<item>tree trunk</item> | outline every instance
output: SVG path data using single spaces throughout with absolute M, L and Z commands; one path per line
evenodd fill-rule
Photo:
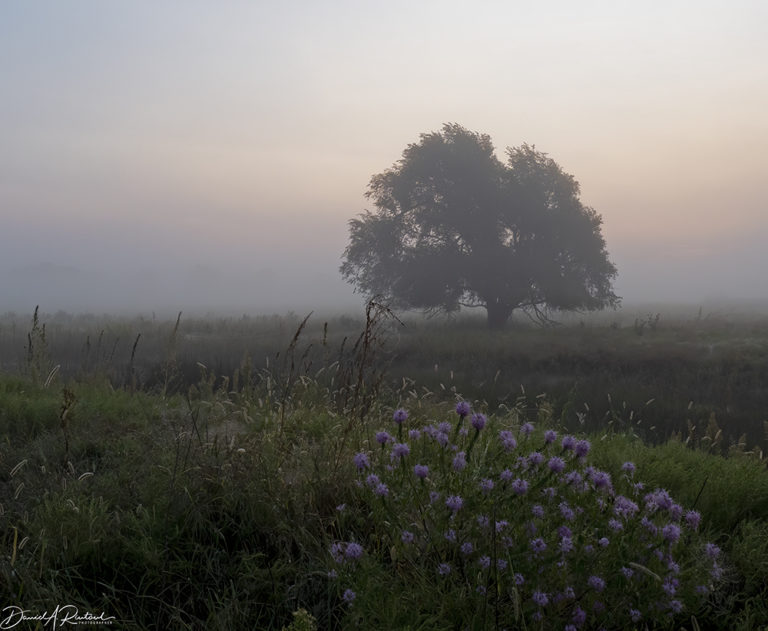
M 486 305 L 487 313 L 487 322 L 489 330 L 500 330 L 504 329 L 509 318 L 513 310 L 508 305 L 498 302 L 494 303 L 490 302 Z

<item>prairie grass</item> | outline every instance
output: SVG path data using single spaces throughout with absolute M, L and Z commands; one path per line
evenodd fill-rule
M 649 628 L 690 628 L 692 615 L 701 629 L 758 629 L 768 624 L 768 530 L 768 472 L 759 450 L 711 409 L 725 404 L 692 399 L 682 384 L 736 374 L 757 379 L 763 369 L 759 353 L 738 347 L 724 372 L 729 351 L 682 350 L 674 392 L 666 392 L 666 428 L 655 434 L 643 430 L 653 422 L 650 387 L 664 387 L 663 380 L 636 381 L 637 403 L 626 403 L 634 372 L 626 368 L 626 397 L 598 389 L 615 381 L 619 368 L 651 359 L 677 335 L 661 320 L 655 329 L 572 327 L 546 332 L 520 325 L 495 338 L 460 321 L 455 328 L 394 321 L 383 311 L 355 320 L 307 321 L 297 338 L 301 318 L 224 321 L 62 321 L 47 324 L 45 361 L 63 366 L 48 382 L 24 371 L 24 333 L 20 323 L 13 339 L 21 344 L 20 365 L 0 376 L 0 588 L 2 601 L 40 612 L 62 603 L 117 617 L 113 628 L 233 629 L 462 628 L 516 628 L 512 591 L 487 602 L 484 619 L 473 618 L 460 599 L 480 599 L 479 592 L 463 593 L 456 558 L 438 558 L 446 543 L 407 558 L 400 531 L 427 532 L 398 522 L 360 477 L 354 459 L 359 452 L 378 459 L 391 494 L 411 492 L 405 470 L 375 438 L 385 428 L 398 444 L 410 443 L 410 458 L 434 456 L 433 472 L 440 466 L 439 451 L 419 450 L 406 431 L 451 421 L 450 438 L 467 456 L 462 500 L 479 508 L 492 497 L 479 486 L 489 468 L 500 475 L 499 430 L 534 423 L 537 447 L 548 430 L 590 441 L 589 464 L 607 473 L 618 490 L 624 462 L 632 461 L 647 489 L 664 488 L 683 508 L 701 513 L 701 524 L 679 550 L 681 573 L 695 571 L 695 541 L 715 543 L 722 551 L 722 575 L 701 602 L 686 595 L 682 614 L 642 618 Z M 364 543 L 363 568 L 345 584 L 328 576 L 336 568 L 330 550 L 335 542 Z M 467 437 L 453 437 L 459 393 L 469 395 L 472 408 L 487 413 L 487 424 L 477 440 L 467 417 Z M 531 628 L 563 628 L 565 613 L 536 621 L 532 593 L 521 591 L 520 618 Z M 618 583 L 609 570 L 621 555 L 601 561 L 610 594 Z M 744 325 L 738 330 L 704 330 L 719 340 L 741 339 Z M 391 416 L 401 407 L 411 416 L 401 435 Z M 529 520 L 513 512 L 503 517 L 517 533 Z M 606 414 L 581 397 L 592 392 L 606 404 Z M 450 561 L 454 583 L 446 582 L 436 566 Z M 83 334 L 92 336 L 88 362 L 82 363 Z M 762 432 L 765 406 L 748 421 Z M 79 338 L 81 348 L 68 359 L 66 350 Z M 132 384 L 127 367 L 133 354 L 136 379 Z M 762 329 L 749 331 L 759 349 Z M 165 355 L 173 334 L 173 363 Z M 491 594 L 500 582 L 482 583 Z M 364 354 L 366 329 L 372 334 Z M 442 464 L 451 472 L 453 456 Z

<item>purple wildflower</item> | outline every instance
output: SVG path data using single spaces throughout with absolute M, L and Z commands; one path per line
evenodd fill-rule
M 421 433 L 419 430 L 415 429 L 411 429 L 408 433 L 410 439 L 413 440 L 417 440 L 421 437 Z
M 520 431 L 523 435 L 528 436 L 534 431 L 534 427 L 532 423 L 527 422 L 520 427 Z
M 631 476 L 633 475 L 636 469 L 635 464 L 632 462 L 628 461 L 622 464 L 621 470 L 627 473 Z
M 439 499 L 440 499 L 440 493 L 436 491 L 430 491 L 429 496 L 430 500 L 430 504 L 434 503 L 435 502 Z
M 436 435 L 436 439 L 439 445 L 443 447 L 447 446 L 450 440 L 448 434 L 443 432 L 438 432 Z
M 544 552 L 547 548 L 547 544 L 543 539 L 539 537 L 534 539 L 530 541 L 530 545 L 534 552 L 539 553 Z
M 646 516 L 643 516 L 641 520 L 641 525 L 649 531 L 652 535 L 656 535 L 658 531 L 658 527 Z
M 340 543 L 332 543 L 330 550 L 331 555 L 336 563 L 342 563 L 344 560 L 344 545 Z
M 576 444 L 576 440 L 573 436 L 567 435 L 562 438 L 561 445 L 564 450 L 573 450 Z
M 394 440 L 392 436 L 388 432 L 384 431 L 379 431 L 381 432 L 377 432 L 375 438 L 378 443 L 382 445 L 386 444 L 386 443 Z
M 529 464 L 533 466 L 538 466 L 543 462 L 545 458 L 541 453 L 537 452 L 533 452 L 527 456 Z
M 482 556 L 478 560 L 479 565 L 484 569 L 488 569 L 490 567 L 491 561 L 490 557 L 486 555 Z
M 499 439 L 506 452 L 509 452 L 513 450 L 517 447 L 517 442 L 513 435 L 511 431 L 507 430 L 503 430 L 499 432 Z
M 693 510 L 689 510 L 685 515 L 685 520 L 689 527 L 693 530 L 698 530 L 701 520 L 701 514 L 697 511 Z
M 565 462 L 562 458 L 556 457 L 552 457 L 548 462 L 548 466 L 551 471 L 555 473 L 561 473 L 565 468 Z
M 444 533 L 444 537 L 447 541 L 452 542 L 456 542 L 457 536 L 455 530 L 451 529 L 450 529 Z
M 484 428 L 487 422 L 487 418 L 484 414 L 480 413 L 472 414 L 471 420 L 471 424 L 478 432 Z
M 581 474 L 577 471 L 570 471 L 565 475 L 564 479 L 566 484 L 570 484 L 575 486 L 579 484 L 583 481 Z
M 347 604 L 351 604 L 354 600 L 356 596 L 356 594 L 353 590 L 349 589 L 346 589 L 343 594 L 342 598 Z
M 477 520 L 478 525 L 482 528 L 488 528 L 490 524 L 490 521 L 487 515 L 478 515 L 476 520 Z
M 669 596 L 674 596 L 679 586 L 679 580 L 673 577 L 667 577 L 667 579 L 663 582 L 662 587 L 663 591 Z
M 458 472 L 466 468 L 467 464 L 465 452 L 462 451 L 457 453 L 453 460 L 452 465 L 454 470 Z
M 640 611 L 636 609 L 630 607 L 629 612 L 630 618 L 633 623 L 637 623 L 638 622 L 642 619 L 642 615 Z
M 595 575 L 591 575 L 587 581 L 588 585 L 596 591 L 601 593 L 605 589 L 606 585 L 605 581 L 600 577 Z
M 437 424 L 438 433 L 439 432 L 449 434 L 451 430 L 451 425 L 448 421 L 443 421 Z
M 460 401 L 456 406 L 455 411 L 462 419 L 467 416 L 470 412 L 470 404 L 465 401 Z
M 610 544 L 610 540 L 606 537 L 603 537 L 599 539 L 597 543 L 602 547 L 606 547 Z
M 374 487 L 380 483 L 380 479 L 379 478 L 376 474 L 372 473 L 367 476 L 366 481 L 366 482 L 370 487 Z
M 411 544 L 414 540 L 414 535 L 411 531 L 404 530 L 401 535 L 401 541 L 405 544 Z
M 554 443 L 557 437 L 557 433 L 553 430 L 547 430 L 544 434 L 545 444 L 550 444 Z
M 451 566 L 447 563 L 440 563 L 437 570 L 439 575 L 442 576 L 447 576 L 451 571 Z
M 568 521 L 573 521 L 576 516 L 574 511 L 569 506 L 567 502 L 563 501 L 559 505 L 560 512 L 564 519 Z
M 662 537 L 667 541 L 671 543 L 675 543 L 679 540 L 681 533 L 680 527 L 676 524 L 671 523 L 666 525 L 662 528 Z
M 466 542 L 464 543 L 463 543 L 460 549 L 461 549 L 462 554 L 466 555 L 470 555 L 473 551 L 474 550 L 473 545 L 471 542 Z
M 712 543 L 706 543 L 704 549 L 705 554 L 709 559 L 713 560 L 717 558 L 720 554 L 721 550 L 718 546 Z
M 427 465 L 417 464 L 414 467 L 414 474 L 419 478 L 423 480 L 427 477 L 429 473 L 429 469 Z
M 561 552 L 565 554 L 573 550 L 573 543 L 571 538 L 563 536 L 561 539 L 559 547 Z
M 463 505 L 463 501 L 461 497 L 456 495 L 452 495 L 447 497 L 445 503 L 446 507 L 454 513 L 461 509 Z
M 487 494 L 494 488 L 494 484 L 492 479 L 486 478 L 480 481 L 479 485 L 482 493 Z
M 614 499 L 614 515 L 623 517 L 627 519 L 633 516 L 639 509 L 636 503 L 623 496 L 619 495 Z
M 623 525 L 620 521 L 613 518 L 612 518 L 608 520 L 608 527 L 612 530 L 616 532 L 623 530 Z
M 646 506 L 651 512 L 659 509 L 668 510 L 673 506 L 674 502 L 668 492 L 663 489 L 657 489 L 652 493 L 650 493 L 645 496 L 645 500 Z
M 356 560 L 360 559 L 363 553 L 363 549 L 361 545 L 353 542 L 347 544 L 344 555 L 346 559 L 352 560 Z
M 532 599 L 535 604 L 541 607 L 546 606 L 549 601 L 548 594 L 540 591 L 534 591 L 532 595 Z
M 570 528 L 564 525 L 563 525 L 559 527 L 557 531 L 559 536 L 564 537 L 568 537 L 568 538 L 572 537 L 572 532 Z
M 397 459 L 401 459 L 410 454 L 410 447 L 405 443 L 394 443 L 390 457 L 390 459 L 393 461 Z
M 592 477 L 592 480 L 594 484 L 596 489 L 606 489 L 611 487 L 611 479 L 609 474 L 603 471 L 596 471 Z
M 408 414 L 406 410 L 401 408 L 396 410 L 393 415 L 393 421 L 399 425 L 403 423 L 408 418 Z
M 366 453 L 360 452 L 355 455 L 353 459 L 355 465 L 359 472 L 367 468 L 370 468 L 370 461 Z
M 524 495 L 528 490 L 528 483 L 525 479 L 516 478 L 511 484 L 511 490 L 518 495 Z
M 495 522 L 495 529 L 497 533 L 501 533 L 505 528 L 509 526 L 509 522 L 506 520 L 499 520 Z
M 519 573 L 515 573 L 513 577 L 514 582 L 517 587 L 522 586 L 525 582 L 523 575 Z
M 497 567 L 498 571 L 502 572 L 507 569 L 508 563 L 505 559 L 503 559 L 499 558 L 498 560 L 497 558 Z
M 581 627 L 586 621 L 587 615 L 585 611 L 578 606 L 573 610 L 572 620 L 577 627 Z
M 586 439 L 577 441 L 574 447 L 574 452 L 577 457 L 586 457 L 590 450 L 591 446 L 589 442 Z
M 540 519 L 544 518 L 545 512 L 543 507 L 539 504 L 535 504 L 531 509 L 532 514 L 536 517 Z
M 377 496 L 384 497 L 388 496 L 389 490 L 385 483 L 378 483 L 375 488 L 374 491 Z
M 513 472 L 509 469 L 507 468 L 502 471 L 499 476 L 502 481 L 507 482 L 513 479 Z
M 669 606 L 672 612 L 676 614 L 681 613 L 683 609 L 683 605 L 680 601 L 676 600 L 672 600 L 669 602 Z

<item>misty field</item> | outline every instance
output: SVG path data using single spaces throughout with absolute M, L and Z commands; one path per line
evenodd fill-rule
M 381 305 L 370 304 L 366 313 L 342 316 L 123 318 L 60 314 L 8 314 L 0 317 L 0 434 L 1 604 L 41 614 L 59 605 L 113 617 L 109 628 L 274 629 L 759 629 L 768 626 L 768 434 L 768 316 L 689 312 L 613 314 L 546 327 L 514 319 L 504 331 L 488 332 L 479 318 L 400 318 Z

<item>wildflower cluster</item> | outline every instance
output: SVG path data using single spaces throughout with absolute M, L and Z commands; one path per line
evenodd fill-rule
M 636 478 L 636 466 L 629 462 L 612 474 L 589 465 L 590 442 L 570 436 L 559 437 L 552 428 L 540 433 L 531 423 L 518 423 L 514 416 L 505 423 L 471 411 L 466 401 L 457 404 L 455 422 L 415 423 L 403 409 L 396 412 L 393 420 L 401 436 L 406 424 L 411 425 L 407 440 L 395 441 L 385 430 L 378 433 L 369 450 L 358 452 L 351 463 L 359 476 L 360 501 L 369 516 L 370 540 L 378 543 L 369 553 L 385 565 L 396 557 L 399 576 L 409 576 L 416 582 L 433 581 L 443 595 L 463 604 L 468 619 L 491 607 L 495 618 L 512 625 L 522 615 L 528 622 L 547 621 L 548 628 L 624 628 L 639 624 L 667 624 L 675 615 L 691 615 L 722 575 L 718 547 L 702 542 L 698 533 L 702 516 L 678 505 L 664 489 L 648 490 Z M 335 542 L 329 552 L 340 591 L 360 589 L 360 560 L 365 550 L 355 542 Z

